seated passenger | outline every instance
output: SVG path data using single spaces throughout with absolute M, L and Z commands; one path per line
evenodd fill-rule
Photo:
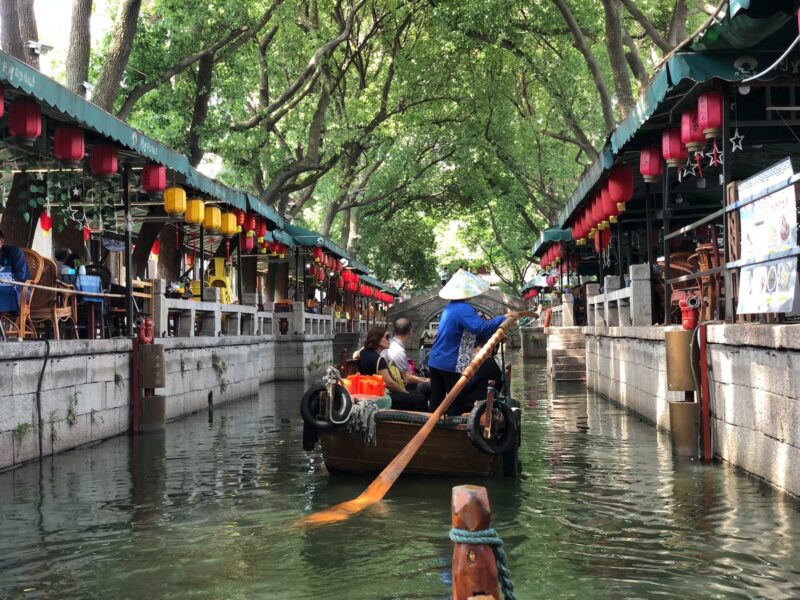
M 388 349 L 384 350 L 381 355 L 395 365 L 400 372 L 407 391 L 416 391 L 423 394 L 427 400 L 430 394 L 430 383 L 429 379 L 414 375 L 411 363 L 407 356 L 406 349 L 412 338 L 412 325 L 410 320 L 400 316 L 394 323 L 393 335 Z
M 319 303 L 314 296 L 312 292 L 308 297 L 306 304 L 306 311 L 310 313 L 318 313 L 319 309 Z
M 388 349 L 389 345 L 389 336 L 385 327 L 377 326 L 370 329 L 367 335 L 364 346 L 360 351 L 359 360 L 359 373 L 363 375 L 381 375 L 392 400 L 392 408 L 403 410 L 417 410 L 422 411 L 427 410 L 427 402 L 425 396 L 418 392 L 411 392 L 407 391 L 401 375 L 395 366 L 380 355 L 381 351 Z

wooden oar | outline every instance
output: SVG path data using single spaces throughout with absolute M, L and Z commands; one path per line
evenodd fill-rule
M 304 517 L 301 522 L 307 525 L 318 525 L 340 521 L 382 500 L 386 494 L 408 465 L 442 416 L 447 410 L 472 376 L 492 353 L 493 349 L 517 321 L 518 316 L 508 316 L 463 372 L 460 378 L 441 403 L 418 432 L 377 477 L 364 492 L 356 498 Z M 522 315 L 527 313 L 516 313 Z

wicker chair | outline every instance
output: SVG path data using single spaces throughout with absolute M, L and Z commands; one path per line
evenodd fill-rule
M 6 336 L 23 338 L 30 337 L 37 337 L 36 330 L 30 316 L 30 309 L 36 290 L 29 286 L 39 283 L 43 268 L 44 258 L 36 252 L 26 248 L 22 248 L 31 278 L 26 280 L 22 288 L 19 311 L 17 315 L 8 314 L 0 315 L 3 322 L 3 327 Z
M 63 321 L 71 322 L 74 339 L 78 339 L 77 322 L 77 303 L 75 294 L 60 294 L 56 289 L 75 290 L 74 286 L 62 283 L 58 280 L 56 263 L 51 259 L 43 258 L 43 268 L 38 284 L 54 289 L 50 290 L 39 289 L 34 296 L 30 308 L 30 319 L 34 325 L 48 322 L 52 324 L 55 339 L 60 339 L 59 324 Z

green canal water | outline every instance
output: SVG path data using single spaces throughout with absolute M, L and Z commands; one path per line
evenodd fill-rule
M 257 397 L 169 424 L 164 435 L 119 438 L 59 455 L 0 475 L 0 598 L 140 598 L 343 599 L 448 598 L 452 545 L 448 538 L 450 489 L 466 479 L 401 478 L 382 504 L 343 523 L 305 531 L 295 524 L 302 515 L 358 495 L 370 480 L 363 477 L 329 478 L 318 453 L 302 452 L 298 400 L 304 388 L 300 383 L 265 385 Z M 541 362 L 516 363 L 513 395 L 524 405 L 523 479 L 471 481 L 488 486 L 495 525 L 505 542 L 518 598 L 800 598 L 800 511 L 798 504 L 724 465 L 674 464 L 667 437 L 577 385 L 552 387 L 546 382 Z

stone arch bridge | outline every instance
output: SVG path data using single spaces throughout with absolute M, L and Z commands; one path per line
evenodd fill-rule
M 441 286 L 410 298 L 390 308 L 388 315 L 390 324 L 397 318 L 402 317 L 409 318 L 413 326 L 413 334 L 410 350 L 419 348 L 421 338 L 426 329 L 434 332 L 438 324 L 439 317 L 447 301 L 438 296 Z M 510 310 L 518 311 L 527 309 L 522 299 L 512 297 L 495 290 L 490 290 L 468 301 L 473 306 L 490 318 L 504 314 Z M 521 336 L 517 333 L 511 337 L 511 347 L 521 347 Z

